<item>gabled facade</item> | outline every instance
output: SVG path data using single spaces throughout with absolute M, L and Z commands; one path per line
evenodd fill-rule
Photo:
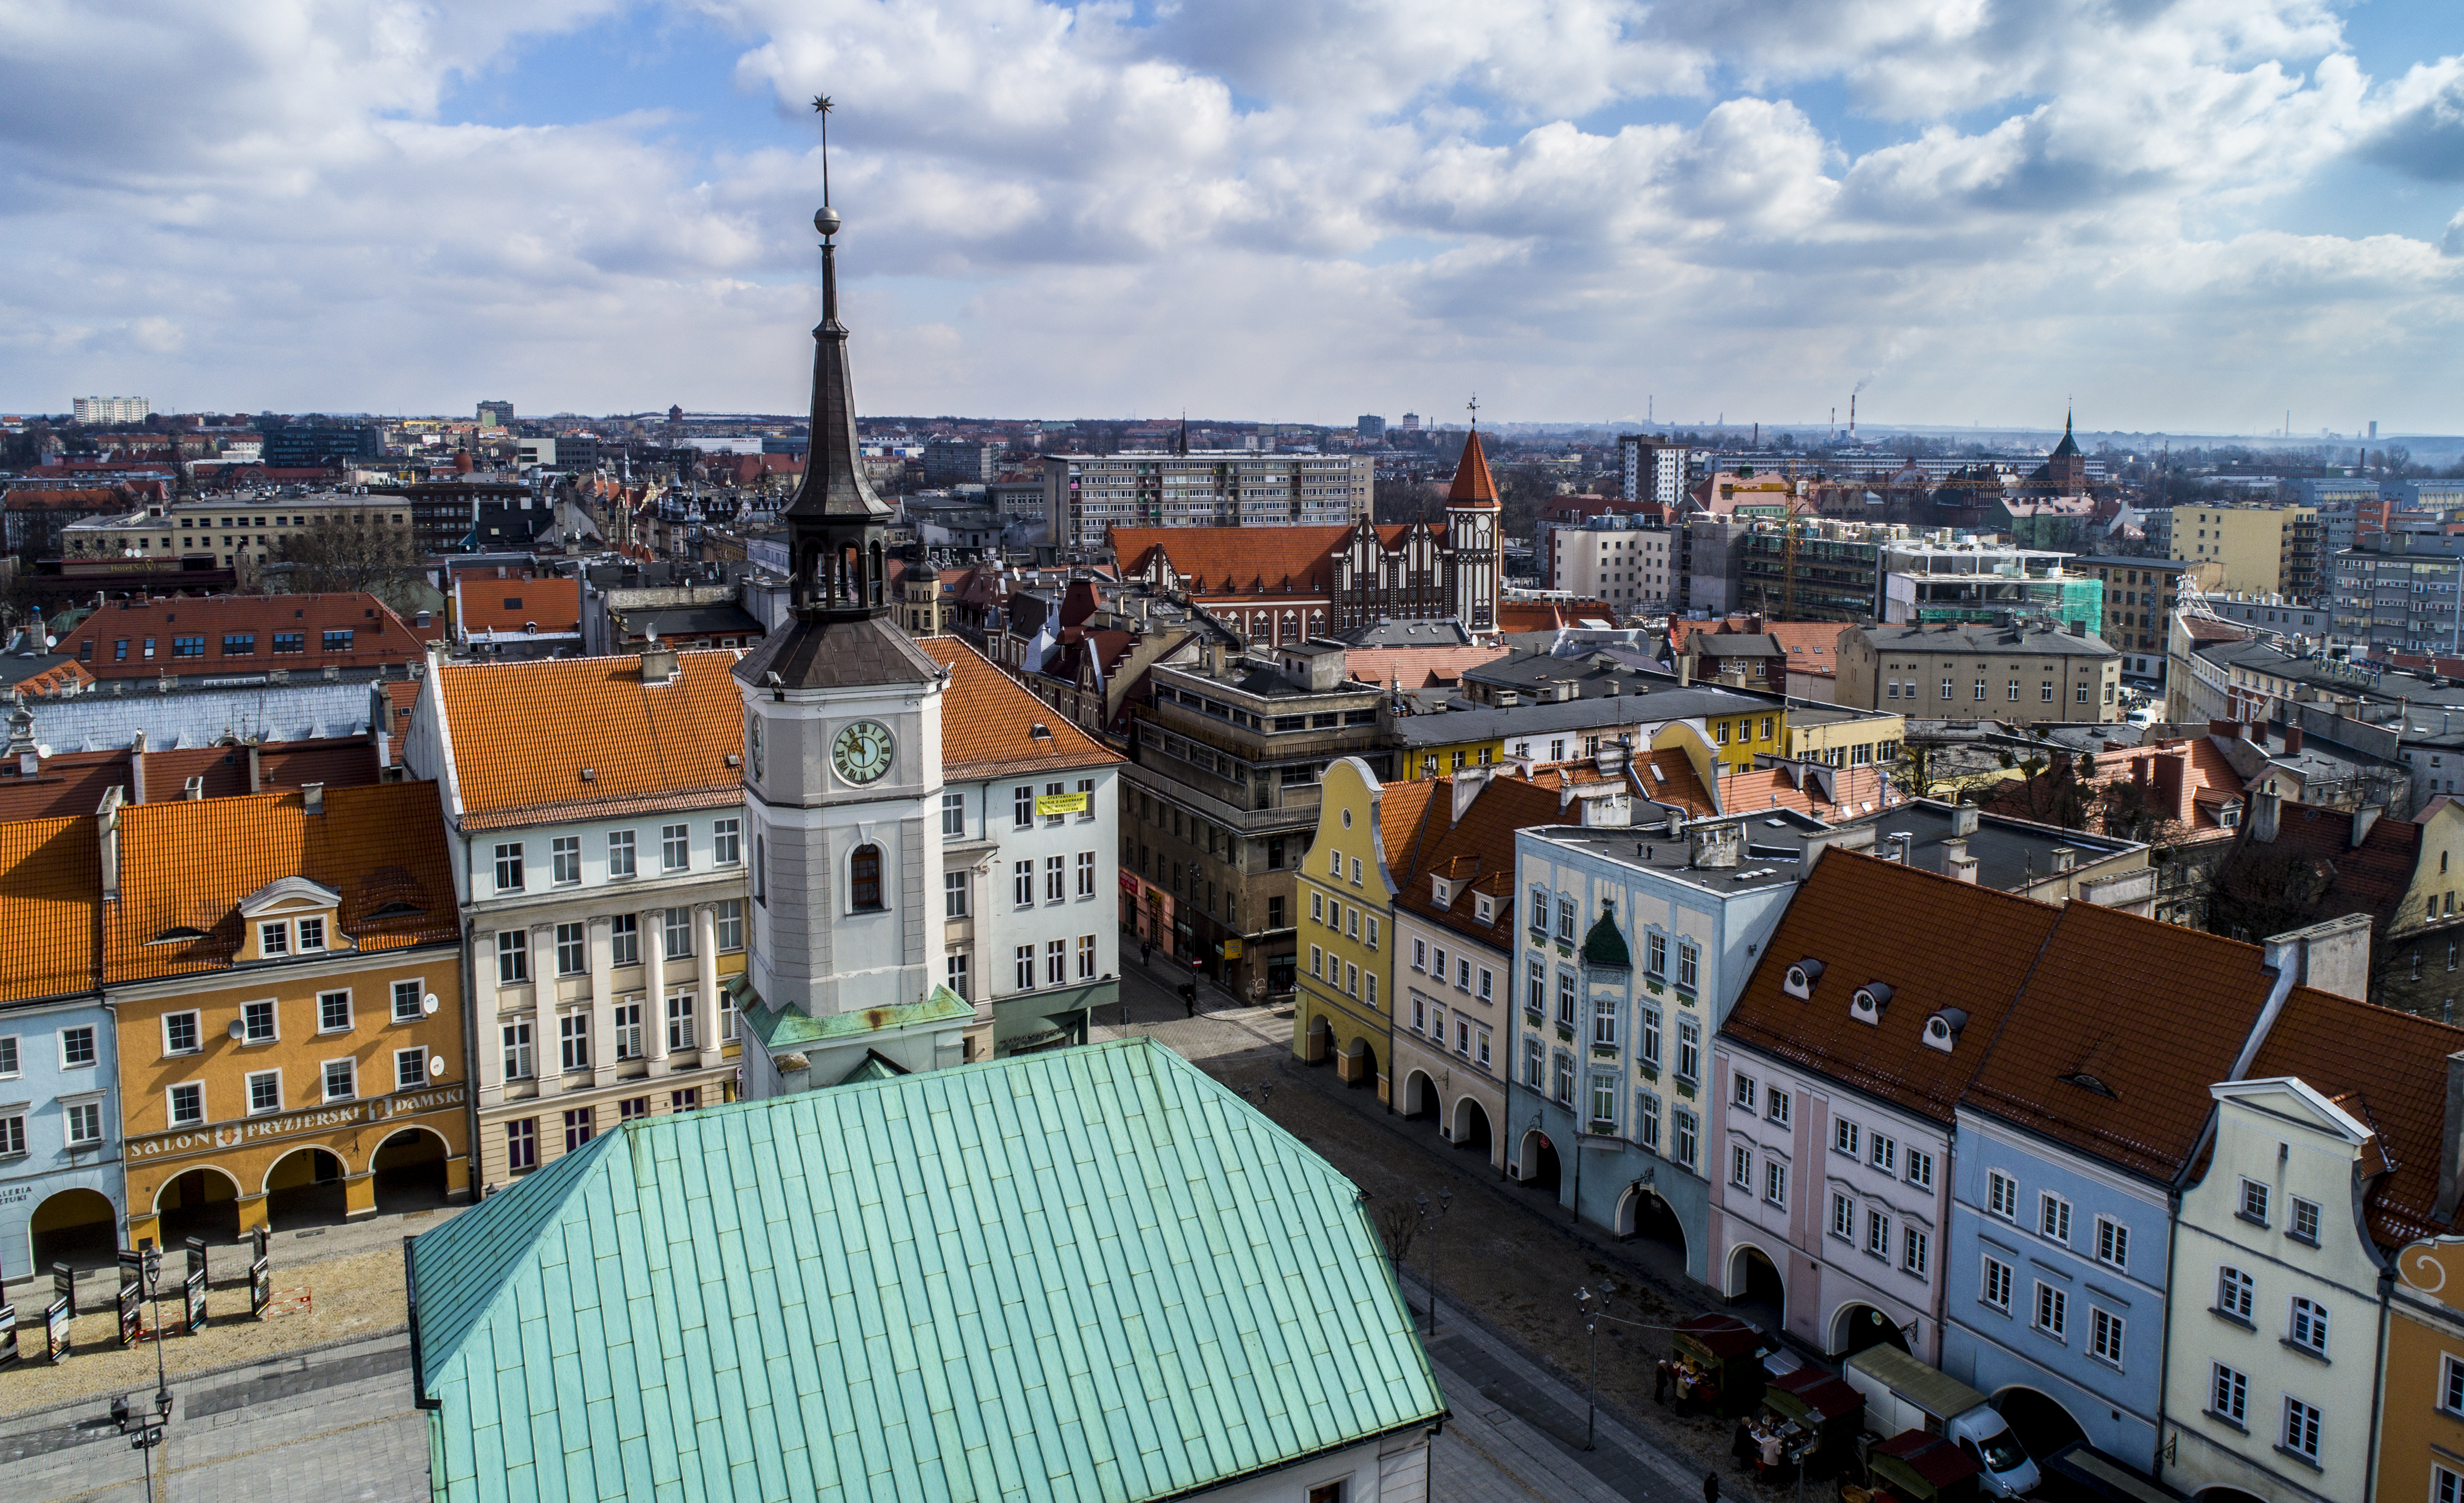
M 283 1230 L 460 1200 L 473 1192 L 468 1124 L 471 1102 L 457 924 L 436 787 L 427 782 L 127 805 L 109 798 L 97 821 L 100 844 L 103 988 L 116 1026 L 131 1245 L 175 1246 L 187 1234 L 226 1242 L 260 1226 Z
M 1506 1165 L 1514 979 L 1515 831 L 1560 817 L 1559 792 L 1516 779 L 1475 773 L 1440 782 L 1405 852 L 1393 908 L 1393 1073 L 1402 1083 L 1396 1104 L 1403 1116 L 1433 1119 L 1441 1137 L 1464 1151 L 1480 1151 L 1502 1174 Z
M 1319 822 L 1299 867 L 1299 948 L 1302 954 L 1294 1016 L 1293 1054 L 1307 1063 L 1333 1062 L 1339 1078 L 1352 1086 L 1375 1086 L 1378 1100 L 1390 1103 L 1394 992 L 1393 904 L 1399 885 L 1398 870 L 1421 814 L 1441 786 L 1432 782 L 1383 784 L 1365 761 L 1346 756 L 1331 764 L 1323 774 Z

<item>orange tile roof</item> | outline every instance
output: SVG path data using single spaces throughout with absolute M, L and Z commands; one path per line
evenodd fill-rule
M 109 787 L 121 788 L 123 800 L 134 802 L 138 793 L 131 751 L 118 749 L 66 753 L 42 759 L 34 778 L 16 775 L 13 763 L 0 772 L 0 821 L 95 814 Z M 312 741 L 266 743 L 258 751 L 260 787 L 297 787 L 310 781 L 337 787 L 374 783 L 381 777 L 371 737 L 352 736 Z M 189 777 L 201 778 L 203 796 L 221 797 L 250 794 L 248 748 L 239 744 L 149 752 L 144 756 L 145 793 L 149 802 L 180 798 Z
M 1115 555 L 1125 573 L 1143 572 L 1155 553 L 1161 553 L 1178 575 L 1203 587 L 1203 594 L 1325 594 L 1332 588 L 1332 555 L 1355 534 L 1352 526 L 1250 528 L 1214 527 L 1149 529 L 1112 528 L 1111 537 Z M 1395 524 L 1374 528 L 1382 547 L 1396 548 L 1414 524 Z
M 739 654 L 730 650 L 679 652 L 679 678 L 668 684 L 643 684 L 637 656 L 442 665 L 432 675 L 442 700 L 463 830 L 501 828 L 593 813 L 714 807 L 740 800 L 743 708 L 740 690 L 729 674 Z
M 942 703 L 942 761 L 945 779 L 963 780 L 1034 771 L 1089 768 L 1125 761 L 1081 730 L 1058 710 L 1041 701 L 962 640 L 952 637 L 917 639 L 918 648 L 952 671 Z M 1046 728 L 1049 736 L 1033 735 L 1037 724 Z
M 468 577 L 455 580 L 456 622 L 464 634 L 485 631 L 521 632 L 534 624 L 539 632 L 578 632 L 581 628 L 579 579 L 551 577 L 512 580 Z
M 1825 768 L 1836 799 L 1828 802 L 1817 798 L 1821 774 L 1808 774 L 1800 788 L 1785 768 L 1770 767 L 1720 776 L 1721 807 L 1728 813 L 1753 812 L 1770 808 L 1786 808 L 1830 820 L 1881 806 L 1882 797 L 1881 769 L 1870 766 Z
M 91 991 L 97 988 L 97 942 L 100 895 L 99 844 L 94 821 L 88 815 L 0 823 L 0 1001 L 17 1003 Z
M 385 730 L 388 734 L 389 766 L 402 765 L 404 738 L 408 730 L 412 712 L 423 687 L 420 680 L 387 680 L 383 686 L 390 715 Z
M 1502 644 L 1485 645 L 1474 644 L 1458 646 L 1349 649 L 1346 656 L 1347 672 L 1355 681 L 1382 686 L 1398 680 L 1405 689 L 1456 685 L 1463 671 L 1509 655 L 1510 649 Z
M 1673 747 L 1656 750 L 1638 759 L 1639 775 L 1639 784 L 1647 798 L 1685 809 L 1689 815 L 1706 816 L 1716 812 L 1692 762 L 1682 750 Z
M 2211 1108 L 2210 1084 L 2228 1078 L 2275 984 L 2258 947 L 2080 901 L 2059 907 L 2055 931 L 1997 1035 L 1968 1098 L 1978 1108 L 2164 1184 L 2180 1177 L 2197 1150 Z
M 1824 852 L 1784 913 L 1721 1035 L 1903 1109 L 1946 1124 L 2063 910 L 1915 868 L 1837 849 Z M 1955 1050 L 1945 1054 L 1922 1041 L 1927 1018 L 1946 1007 L 1965 1010 L 1969 1018 Z M 1849 1000 L 1855 990 L 1877 981 L 1894 989 L 1878 1025 L 1853 1018 Z M 1807 1001 L 1783 991 L 1786 970 L 1804 957 L 1820 961 L 1825 969 Z
M 437 786 L 429 782 L 400 782 L 329 791 L 321 813 L 310 816 L 298 792 L 129 806 L 120 813 L 121 884 L 119 900 L 105 905 L 102 968 L 106 984 L 226 969 L 242 945 L 240 902 L 283 877 L 304 877 L 340 894 L 337 927 L 363 952 L 457 942 L 460 930 Z M 197 930 L 203 937 L 164 940 L 166 932 Z
M 1717 621 L 1671 620 L 1670 639 L 1673 649 L 1682 652 L 1694 635 L 1760 635 L 1772 637 L 1787 655 L 1791 670 L 1834 669 L 1837 639 L 1849 627 L 1837 622 L 1805 621 L 1774 621 L 1748 616 L 1735 616 Z
M 1448 492 L 1449 503 L 1475 502 L 1498 503 L 1498 493 L 1479 433 L 1475 427 L 1468 432 Z
M 2307 988 L 2294 990 L 2245 1076 L 2254 1079 L 2296 1076 L 2376 1130 L 2391 1170 L 2370 1187 L 2364 1209 L 2373 1239 L 2387 1248 L 2454 1230 L 2433 1220 L 2446 1145 L 2458 1128 L 2446 1119 L 2447 1056 L 2464 1049 L 2464 1029 Z

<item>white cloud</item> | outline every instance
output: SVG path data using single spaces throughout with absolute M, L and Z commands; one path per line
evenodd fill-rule
M 1712 411 L 1804 420 L 1868 377 L 1868 410 L 1904 419 L 2028 418 L 2075 389 L 2132 425 L 2183 427 L 2348 400 L 2389 424 L 2453 425 L 2433 380 L 2464 319 L 2464 214 L 2440 241 L 2246 229 L 2252 210 L 2361 161 L 2431 184 L 2464 180 L 2464 61 L 2429 58 L 2386 84 L 2365 78 L 2319 0 L 2023 3 L 1985 0 L 1316 3 L 1058 7 L 1021 0 L 720 0 L 648 12 L 615 0 L 145 3 L 100 12 L 63 0 L 0 8 L 0 403 L 56 409 L 81 389 L 148 390 L 161 404 L 448 408 L 506 392 L 528 409 L 799 405 L 818 165 L 796 112 L 817 91 L 835 96 L 833 172 L 867 410 L 1342 416 L 1368 407 L 1448 409 L 1475 385 L 1501 418 Z M 511 97 L 559 66 L 558 39 L 611 15 L 637 25 L 710 24 L 743 41 L 730 87 L 773 102 L 782 124 L 758 150 L 713 149 L 653 109 L 581 124 L 472 125 L 442 114 L 457 81 L 495 78 Z

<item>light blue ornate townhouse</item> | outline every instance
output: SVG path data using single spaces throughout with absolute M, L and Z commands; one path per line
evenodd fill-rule
M 1517 886 L 1526 920 L 1518 926 L 1507 1128 L 1507 1172 L 1587 1221 L 1667 1245 L 1682 1256 L 1688 1276 L 1704 1279 L 1708 1207 L 1704 1129 L 1710 1042 L 1807 868 L 1837 833 L 1808 816 L 1774 808 L 1753 814 L 1634 827 L 1543 826 L 1518 831 L 1515 847 Z
M 1942 1367 L 1989 1395 L 2034 1449 L 2077 1438 L 2141 1472 L 2155 1472 L 2162 1423 L 2170 1239 L 2179 1196 L 2204 1160 L 2213 1128 L 2211 1082 L 2238 1078 L 2297 982 L 2366 979 L 2366 923 L 2358 916 L 2251 946 L 2077 902 L 2068 905 L 1958 1109 Z M 2207 1283 L 2185 1277 L 2187 1296 L 2205 1302 Z
M 100 897 L 99 845 L 91 817 L 62 817 L 0 824 L 0 1275 L 22 1296 L 21 1282 L 56 1260 L 83 1268 L 110 1263 L 121 1243 L 123 1178 L 113 1019 L 100 1001 L 97 971 L 97 913 Z

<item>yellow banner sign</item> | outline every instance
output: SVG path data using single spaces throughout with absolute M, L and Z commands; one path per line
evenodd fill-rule
M 1084 792 L 1067 794 L 1040 795 L 1035 799 L 1035 810 L 1039 817 L 1065 816 L 1086 813 L 1089 807 L 1090 795 Z

